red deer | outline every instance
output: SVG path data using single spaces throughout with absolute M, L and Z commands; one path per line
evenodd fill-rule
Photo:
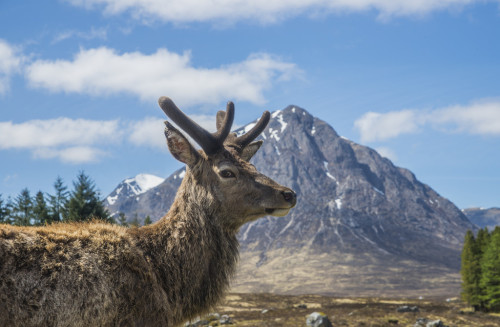
M 155 224 L 138 228 L 128 228 L 96 221 L 88 223 L 62 223 L 41 227 L 17 227 L 0 224 L 0 326 L 176 326 L 213 308 L 222 298 L 235 269 L 238 256 L 237 232 L 242 225 L 265 215 L 284 216 L 296 203 L 296 193 L 258 172 L 249 161 L 263 143 L 254 140 L 264 129 L 270 118 L 269 112 L 265 112 L 257 124 L 247 133 L 239 137 L 230 132 L 234 115 L 234 105 L 229 101 L 226 111 L 217 113 L 217 131 L 211 134 L 183 114 L 168 97 L 161 97 L 158 102 L 166 114 L 202 147 L 198 152 L 179 130 L 166 121 L 165 133 L 170 153 L 187 166 L 185 176 L 168 213 Z

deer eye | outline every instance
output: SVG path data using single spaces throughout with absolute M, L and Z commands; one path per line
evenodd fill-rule
M 221 171 L 220 170 L 219 174 L 221 177 L 226 178 L 234 178 L 235 176 L 235 174 L 230 170 L 226 169 Z

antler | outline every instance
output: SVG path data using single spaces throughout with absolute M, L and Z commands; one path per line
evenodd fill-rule
M 257 123 L 250 131 L 243 135 L 237 138 L 235 141 L 240 147 L 242 150 L 247 145 L 253 141 L 265 128 L 267 125 L 270 119 L 270 115 L 269 111 L 265 111 L 262 115 L 260 119 Z
M 210 133 L 188 117 L 178 108 L 170 98 L 166 97 L 160 97 L 158 101 L 160 106 L 165 113 L 170 118 L 196 141 L 200 145 L 207 155 L 214 154 L 223 147 L 223 144 L 230 132 L 234 117 L 234 104 L 230 100 L 227 104 L 226 111 L 219 111 L 217 114 L 217 132 Z M 265 111 L 257 124 L 247 133 L 237 138 L 232 141 L 242 149 L 254 140 L 264 129 L 267 125 L 270 119 L 270 113 Z
M 188 117 L 178 108 L 170 98 L 166 97 L 160 97 L 158 101 L 159 105 L 169 118 L 170 118 L 199 144 L 207 155 L 215 154 L 223 145 L 223 143 L 230 131 L 234 117 L 234 104 L 228 101 L 225 117 L 215 133 L 210 133 Z

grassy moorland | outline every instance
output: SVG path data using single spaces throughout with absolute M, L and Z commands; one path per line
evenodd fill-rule
M 450 300 L 437 298 L 428 299 L 364 298 L 344 298 L 310 295 L 301 295 L 297 296 L 265 294 L 229 294 L 223 303 L 215 309 L 221 315 L 225 314 L 230 316 L 235 326 L 305 326 L 306 316 L 315 311 L 326 313 L 334 326 L 414 326 L 418 318 L 426 318 L 430 320 L 441 320 L 445 326 L 470 326 L 493 327 L 500 326 L 500 315 L 474 312 L 462 302 L 457 299 Z M 397 308 L 404 305 L 419 307 L 419 312 L 397 312 Z M 218 325 L 214 320 L 211 325 Z

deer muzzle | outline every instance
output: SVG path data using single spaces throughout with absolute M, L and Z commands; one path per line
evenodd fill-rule
M 296 193 L 290 189 L 286 189 L 280 192 L 281 202 L 280 200 L 281 204 L 277 207 L 269 208 L 265 208 L 265 212 L 270 215 L 280 217 L 287 215 L 291 208 L 292 208 L 296 205 L 297 199 Z

